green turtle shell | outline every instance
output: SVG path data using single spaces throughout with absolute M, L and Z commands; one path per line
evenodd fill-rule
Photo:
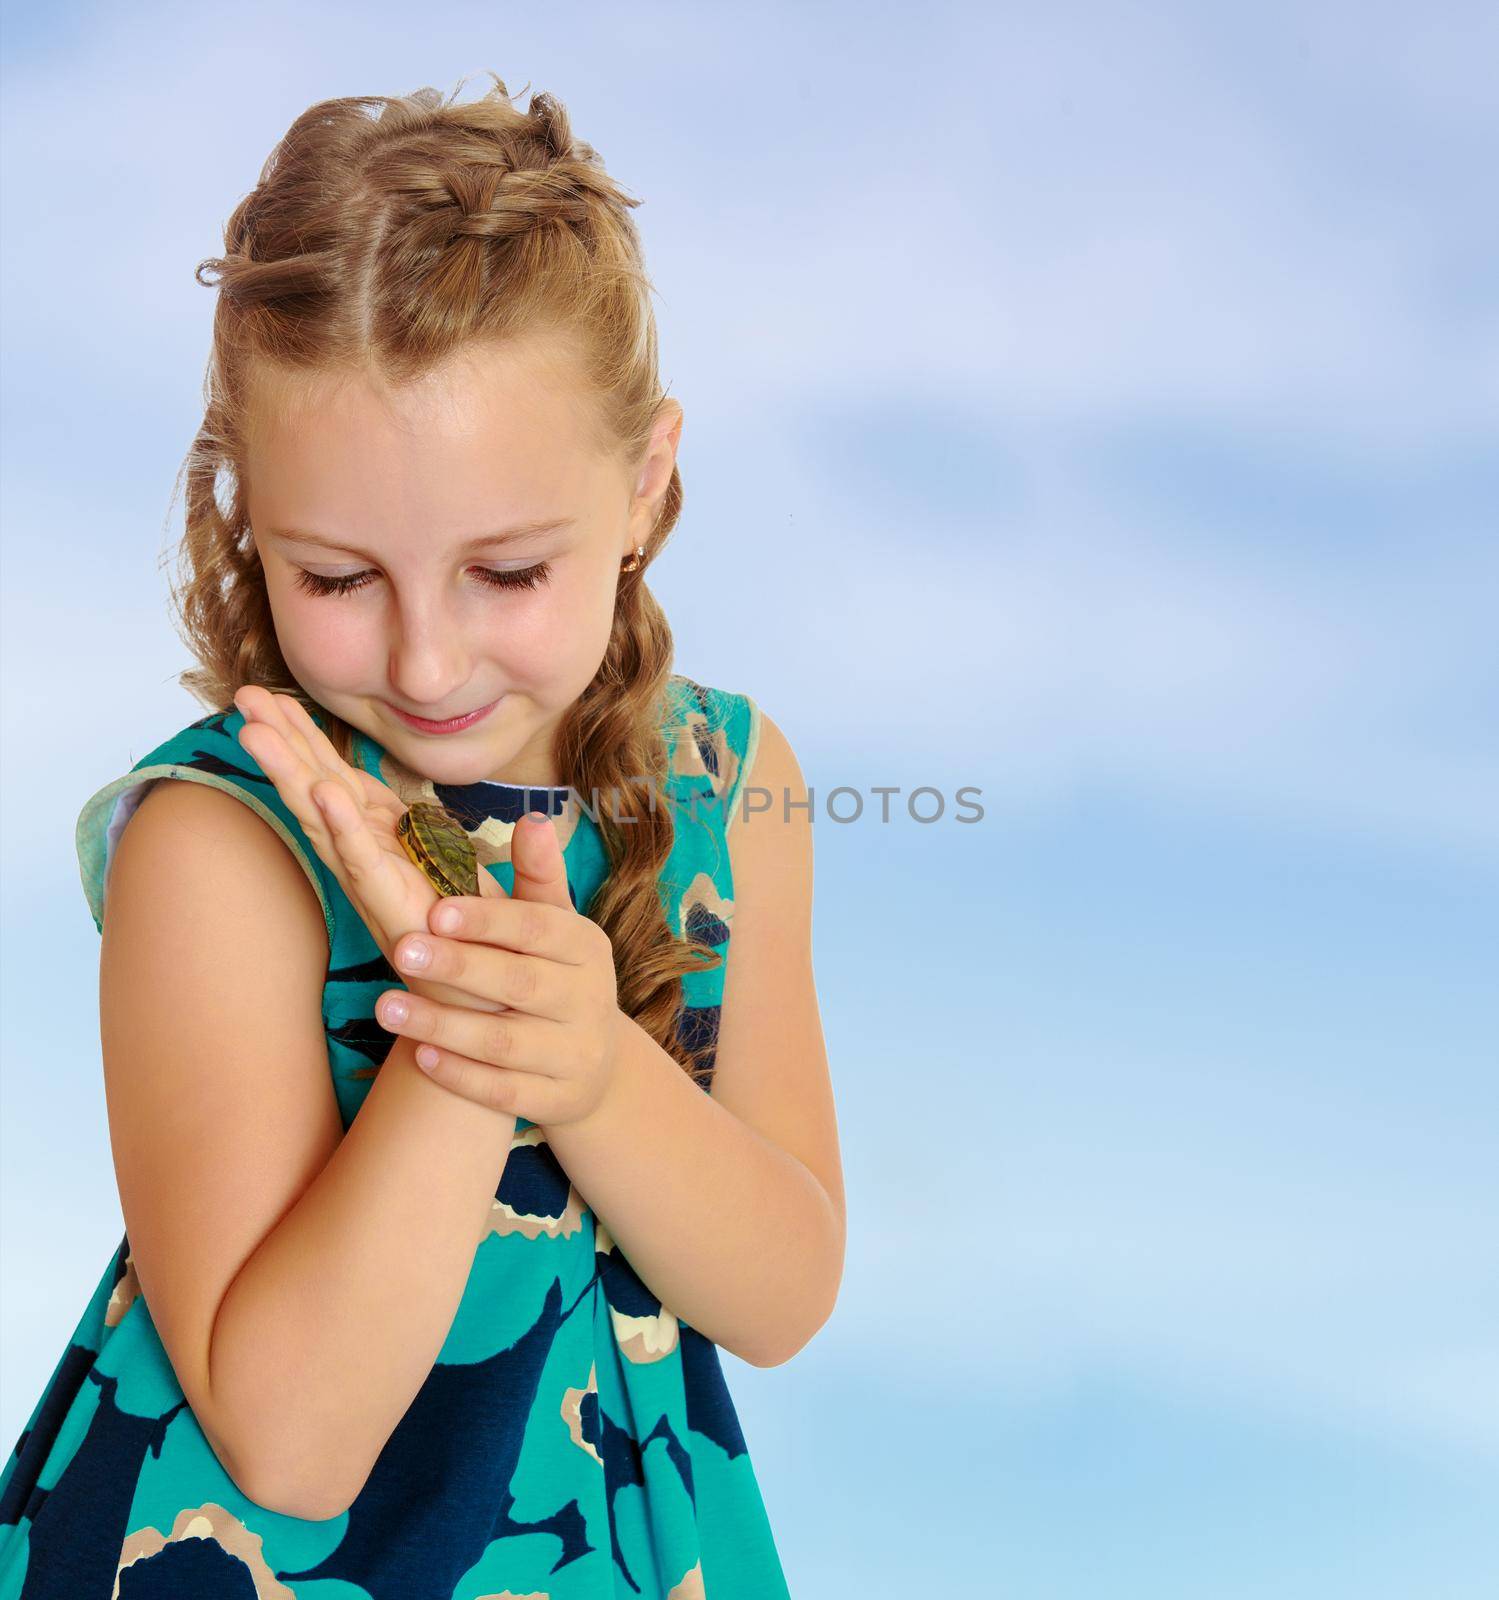
M 435 802 L 419 801 L 410 806 L 397 822 L 397 834 L 407 855 L 423 871 L 439 894 L 444 896 L 461 895 L 475 896 L 479 894 L 477 859 L 473 843 L 465 829 L 445 808 Z

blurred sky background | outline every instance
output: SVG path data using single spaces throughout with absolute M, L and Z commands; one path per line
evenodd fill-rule
M 656 287 L 664 381 L 684 407 L 684 517 L 650 577 L 677 631 L 679 671 L 754 696 L 788 734 L 814 789 L 936 786 L 946 817 L 817 823 L 816 961 L 844 1146 L 851 1233 L 836 1316 L 792 1363 L 766 1371 L 723 1357 L 794 1594 L 1076 1600 L 1490 1600 L 1499 1590 L 1499 1016 L 1499 664 L 1499 276 L 1499 14 L 1492 5 L 656 5 L 297 4 L 213 11 L 182 5 L 8 7 L 3 115 L 4 918 L 3 1442 L 9 1450 L 122 1233 L 97 1054 L 96 934 L 77 878 L 72 829 L 85 798 L 194 716 L 158 561 L 182 527 L 172 481 L 197 424 L 214 293 L 192 279 L 280 133 L 314 99 L 435 86 L 553 92 L 633 195 Z M 982 822 L 953 820 L 960 786 L 982 788 Z

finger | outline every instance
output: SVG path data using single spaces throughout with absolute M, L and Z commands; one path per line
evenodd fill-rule
M 439 1003 L 408 991 L 388 990 L 379 997 L 376 1006 L 376 1018 L 387 1031 L 490 1066 L 507 1067 L 551 1078 L 558 1076 L 556 1035 L 562 1031 L 557 1023 L 509 1011 L 493 1013 Z
M 246 723 L 236 737 L 275 785 L 279 796 L 300 824 L 314 848 L 347 893 L 358 894 L 356 879 L 362 886 L 362 893 L 379 895 L 379 903 L 369 902 L 371 911 L 384 926 L 402 927 L 402 919 L 396 910 L 404 901 L 399 867 L 391 871 L 396 853 L 381 847 L 368 826 L 363 808 L 342 782 L 314 772 L 303 759 L 293 753 L 279 729 L 266 722 Z
M 304 705 L 294 697 L 282 696 L 279 701 L 288 722 L 301 732 L 310 760 L 329 775 L 341 779 L 363 804 L 380 808 L 396 818 L 407 808 L 405 802 L 377 777 L 346 761 Z
M 259 728 L 266 732 L 256 736 L 264 739 L 274 735 L 276 741 L 284 747 L 287 762 L 291 761 L 295 753 L 285 737 L 280 718 L 274 707 L 274 698 L 258 685 L 243 685 L 234 692 L 234 704 L 244 717 L 244 724 L 239 733 L 240 742 L 248 748 L 253 749 L 243 736 Z
M 496 1112 L 524 1118 L 539 1125 L 561 1120 L 564 1111 L 564 1092 L 557 1082 L 523 1070 L 493 1065 L 427 1044 L 417 1050 L 417 1063 L 423 1074 L 448 1091 Z
M 312 758 L 329 771 L 346 770 L 348 766 L 328 737 L 301 701 L 291 696 L 276 697 L 286 717 L 300 732 Z
M 359 801 L 367 805 L 377 805 L 395 816 L 405 809 L 404 803 L 379 779 L 346 761 L 304 705 L 292 696 L 281 696 L 280 702 L 288 723 L 301 735 L 310 763 L 343 782 Z
M 393 903 L 402 893 L 401 869 L 396 855 L 381 847 L 365 821 L 356 802 L 343 785 L 332 779 L 322 779 L 311 788 L 311 799 L 323 820 L 332 842 L 353 886 L 367 903 L 383 892 L 390 893 Z
M 377 777 L 346 761 L 303 703 L 292 696 L 275 697 L 287 721 L 300 730 L 311 761 L 330 774 L 342 778 L 364 804 L 380 808 L 397 817 L 406 809 L 405 802 Z
M 236 692 L 235 703 L 246 716 L 245 726 L 240 730 L 242 746 L 257 755 L 256 739 L 263 741 L 265 748 L 279 754 L 284 750 L 284 758 L 278 771 L 282 782 L 306 789 L 323 777 L 339 779 L 358 797 L 359 790 L 351 771 L 324 738 L 332 764 L 325 763 L 321 753 L 313 749 L 295 718 L 286 708 L 290 707 L 301 713 L 303 723 L 317 731 L 310 718 L 292 697 L 273 695 L 258 686 L 246 685 Z M 253 729 L 264 729 L 263 733 L 251 733 L 248 739 L 243 736 Z
M 382 810 L 393 822 L 406 808 L 405 803 L 376 777 L 346 763 L 301 703 L 289 696 L 276 696 L 255 685 L 244 685 L 235 695 L 235 704 L 244 712 L 255 716 L 245 726 L 267 729 L 266 734 L 239 739 L 242 745 L 260 759 L 253 740 L 279 738 L 285 753 L 275 774 L 282 784 L 305 784 L 308 790 L 323 776 L 340 781 L 363 807 Z M 265 746 L 276 760 L 279 747 L 268 742 Z
M 257 719 L 264 720 L 271 711 L 273 699 L 272 693 L 261 685 L 247 683 L 239 686 L 235 691 L 232 698 L 235 705 L 247 719 Z
M 300 729 L 292 720 L 285 709 L 290 704 L 295 704 L 291 697 L 277 694 L 257 685 L 246 685 L 236 692 L 236 705 L 244 695 L 246 704 L 240 707 L 248 719 L 273 729 L 284 741 L 290 753 L 308 767 L 314 776 L 322 771 L 322 763 L 315 759 Z
M 407 808 L 407 804 L 387 785 L 374 775 L 357 768 L 348 768 L 357 787 L 357 791 L 364 804 L 373 808 L 378 808 L 388 814 L 393 823 Z
M 324 817 L 314 800 L 311 790 L 313 776 L 305 762 L 295 755 L 278 729 L 268 723 L 247 721 L 236 735 L 238 742 L 272 781 L 279 795 L 321 853 L 323 848 L 333 849 L 333 839 Z
M 267 714 L 293 754 L 302 763 L 309 788 L 323 778 L 338 782 L 360 803 L 365 799 L 365 785 L 361 780 L 365 775 L 358 773 L 345 762 L 302 704 L 292 695 L 270 694 Z M 392 794 L 397 809 L 403 809 Z
M 573 907 L 568 885 L 563 852 L 551 819 L 537 813 L 527 813 L 512 832 L 512 861 L 514 868 L 514 886 L 511 898 L 537 903 L 547 903 L 572 911 Z
M 424 983 L 436 983 L 529 1015 L 561 1021 L 570 1014 L 570 988 L 565 967 L 555 962 L 483 943 L 437 937 L 429 933 L 409 933 L 398 941 L 392 953 L 396 970 Z
M 569 903 L 567 911 L 548 903 L 513 899 L 502 892 L 498 899 L 458 896 L 440 898 L 428 912 L 428 927 L 442 938 L 497 946 L 512 951 L 570 965 L 581 965 L 588 957 L 586 942 L 589 927 L 595 926 L 579 916 Z

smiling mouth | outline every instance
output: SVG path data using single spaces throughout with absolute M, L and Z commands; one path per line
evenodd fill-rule
M 476 724 L 491 712 L 500 702 L 501 698 L 467 713 L 449 719 L 432 719 L 415 716 L 390 703 L 386 702 L 403 723 L 417 731 L 436 734 L 456 732 Z

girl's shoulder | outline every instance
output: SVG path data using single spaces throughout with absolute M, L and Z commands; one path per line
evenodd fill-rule
M 153 784 L 162 779 L 189 781 L 220 789 L 250 807 L 271 827 L 294 854 L 320 899 L 331 945 L 335 927 L 333 879 L 299 823 L 255 758 L 240 744 L 237 734 L 244 724 L 244 714 L 235 708 L 202 716 L 168 736 L 137 761 L 132 768 L 103 786 L 86 800 L 75 826 L 75 842 L 82 885 L 96 926 L 102 932 L 108 872 L 121 833 Z

